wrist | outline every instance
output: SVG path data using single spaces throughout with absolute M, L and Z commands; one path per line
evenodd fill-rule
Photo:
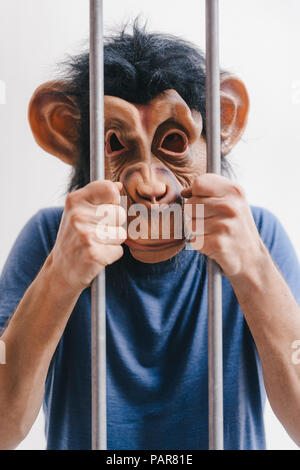
M 270 254 L 268 250 L 261 239 L 259 239 L 259 243 L 255 255 L 249 256 L 249 263 L 244 265 L 240 271 L 240 272 L 232 276 L 227 276 L 233 287 L 244 287 L 249 294 L 249 287 L 253 287 L 259 289 L 263 286 L 269 268 L 274 269 L 274 264 Z
M 47 258 L 43 266 L 40 274 L 42 275 L 45 280 L 51 287 L 52 291 L 56 292 L 57 294 L 61 293 L 65 296 L 74 297 L 79 297 L 84 287 L 75 286 L 68 282 L 66 278 L 62 273 L 62 269 L 55 264 L 53 258 L 53 253 L 51 252 Z

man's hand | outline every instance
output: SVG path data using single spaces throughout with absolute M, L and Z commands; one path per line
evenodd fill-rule
M 126 221 L 126 213 L 120 205 L 120 192 L 123 183 L 114 183 L 108 180 L 92 182 L 81 189 L 69 194 L 66 200 L 65 207 L 55 245 L 50 255 L 51 259 L 51 269 L 57 275 L 63 286 L 80 291 L 87 287 L 105 266 L 113 263 L 123 255 L 123 249 L 121 245 L 127 237 L 125 229 L 121 225 Z
M 209 173 L 196 177 L 191 187 L 184 189 L 181 193 L 183 197 L 188 198 L 187 204 L 204 204 L 204 219 L 201 224 L 197 224 L 195 219 L 197 215 L 195 208 L 192 209 L 192 219 L 187 225 L 188 230 L 195 233 L 195 237 L 190 243 L 193 248 L 213 259 L 218 263 L 227 277 L 237 276 L 251 269 L 265 254 L 265 250 L 254 221 L 251 210 L 246 200 L 243 189 L 237 184 L 222 176 Z M 197 232 L 197 225 L 202 228 Z

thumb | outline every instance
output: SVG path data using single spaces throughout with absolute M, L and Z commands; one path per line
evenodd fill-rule
M 114 182 L 114 183 L 117 187 L 119 191 L 121 191 L 123 187 L 123 186 L 122 182 L 121 182 L 117 181 L 119 182 Z

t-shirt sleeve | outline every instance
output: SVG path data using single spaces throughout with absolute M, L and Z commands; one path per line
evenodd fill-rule
M 44 209 L 34 215 L 26 224 L 18 236 L 10 252 L 2 271 L 0 278 L 0 334 L 9 319 L 12 315 L 27 289 L 36 277 L 45 261 L 50 251 L 53 244 L 51 230 L 49 230 L 49 210 L 46 214 Z
M 252 210 L 254 218 L 262 239 L 269 251 L 275 264 L 288 284 L 299 306 L 300 306 L 300 264 L 296 252 L 288 235 L 281 222 L 273 213 L 268 210 L 256 207 L 252 207 Z

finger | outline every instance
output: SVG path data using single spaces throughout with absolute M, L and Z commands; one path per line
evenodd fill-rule
M 232 225 L 226 221 L 221 219 L 217 216 L 206 219 L 205 218 L 201 219 L 201 218 L 189 220 L 186 223 L 186 232 L 189 234 L 193 234 L 196 236 L 204 236 L 213 234 L 217 234 L 228 233 L 231 229 Z
M 209 197 L 193 196 L 187 200 L 184 206 L 184 210 L 187 214 L 193 218 L 203 217 L 208 218 L 213 217 L 219 215 L 219 216 L 230 217 L 234 216 L 236 213 L 234 209 L 234 205 L 232 200 L 227 197 L 226 200 L 223 198 Z
M 102 254 L 102 258 L 104 262 L 106 266 L 107 265 L 111 264 L 116 261 L 123 256 L 124 250 L 122 246 L 120 245 L 108 245 L 110 246 L 106 247 L 104 259 Z
M 112 204 L 119 205 L 121 200 L 120 197 L 120 192 L 122 188 L 122 182 L 113 182 L 109 180 L 102 180 L 100 181 L 94 181 L 90 183 L 83 188 L 75 192 L 82 198 L 89 203 L 94 205 L 105 204 Z
M 74 227 L 88 225 L 96 225 L 100 223 L 100 222 L 107 225 L 116 226 L 125 224 L 127 217 L 126 212 L 124 208 L 118 205 L 108 204 L 105 204 L 97 206 L 84 206 L 80 207 L 80 210 L 74 211 L 70 213 L 70 220 Z
M 99 246 L 95 246 L 90 250 L 90 254 L 91 256 L 94 260 L 96 262 L 102 266 L 106 266 L 111 264 L 121 258 L 124 252 L 123 247 L 120 245 L 109 245 L 105 246 L 105 250 L 101 249 L 99 244 Z
M 73 237 L 78 238 L 85 244 L 90 245 L 96 242 L 116 244 L 121 244 L 126 240 L 127 236 L 127 231 L 124 227 L 120 226 L 110 226 L 106 224 L 101 224 L 101 222 L 92 225 L 88 223 L 84 220 L 77 220 L 75 224 L 76 230 Z
M 125 229 L 123 227 L 117 226 L 118 227 L 105 225 L 99 223 L 96 228 L 95 232 L 96 240 L 101 243 L 106 244 L 116 245 L 121 244 L 125 241 L 127 237 L 127 233 Z
M 106 224 L 112 226 L 118 226 L 122 225 L 126 222 L 127 216 L 126 212 L 124 208 L 118 205 L 106 204 L 102 204 L 97 207 L 96 212 L 96 222 L 98 223 L 101 221 L 102 224 Z
M 217 175 L 212 173 L 206 173 L 195 178 L 191 186 L 181 191 L 181 195 L 184 197 L 189 198 L 192 196 L 213 197 L 222 197 L 240 187 L 227 178 L 221 175 Z
M 195 233 L 190 233 L 190 236 L 188 238 L 190 246 L 194 249 L 200 251 L 204 254 L 208 255 L 219 252 L 221 249 L 221 242 L 224 249 L 224 241 L 229 238 L 222 236 L 220 238 L 220 231 L 215 228 L 211 227 L 206 227 L 205 229 L 199 230 Z

